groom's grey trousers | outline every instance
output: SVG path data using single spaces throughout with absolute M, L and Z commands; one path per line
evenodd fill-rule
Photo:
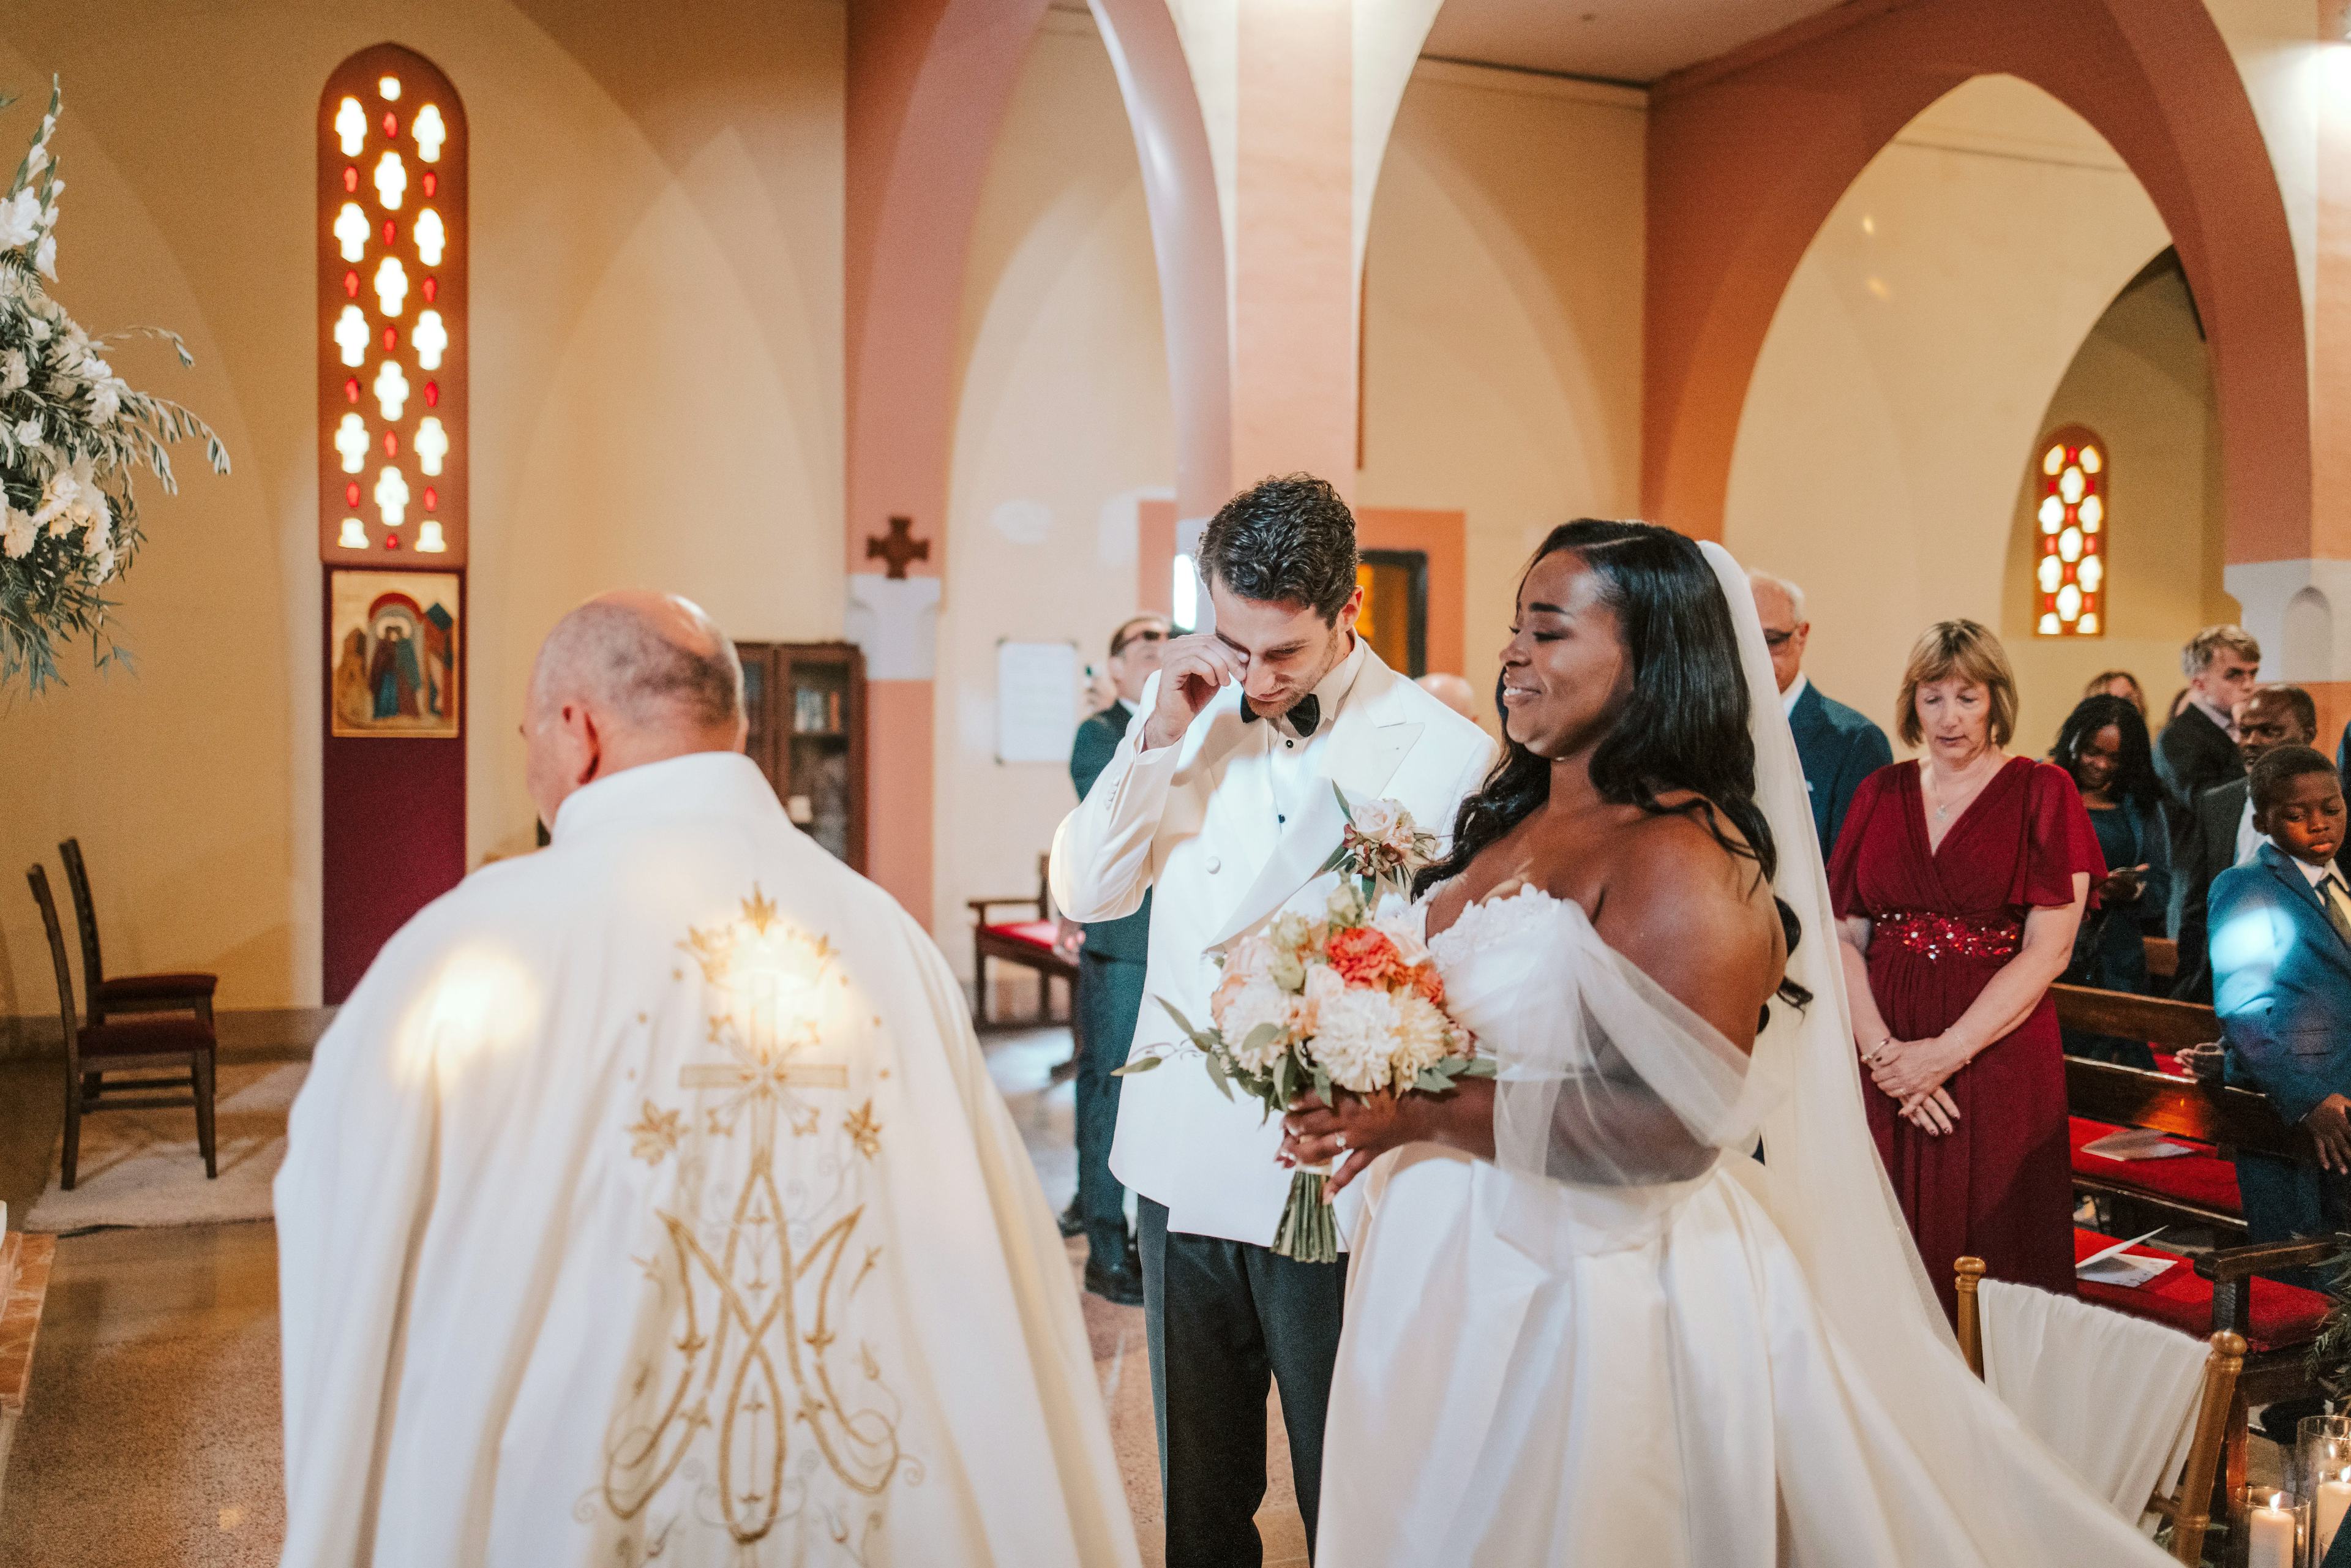
M 1324 1424 L 1341 1325 L 1346 1263 L 1304 1264 L 1253 1244 L 1168 1230 L 1168 1209 L 1138 1194 L 1140 1246 L 1155 1407 L 1158 1427 L 1168 1568 L 1259 1568 L 1263 1546 L 1252 1519 L 1266 1491 L 1266 1408 L 1270 1382 L 1280 1385 L 1295 1489 L 1311 1553 L 1315 1541 Z

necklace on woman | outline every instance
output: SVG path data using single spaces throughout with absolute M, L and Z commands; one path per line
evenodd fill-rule
M 1924 772 L 1930 794 L 1935 799 L 1934 818 L 1938 822 L 1949 822 L 1955 807 L 1971 799 L 1980 789 L 1980 780 L 1970 779 L 1963 793 L 1954 800 L 1944 800 L 1933 767 L 1929 763 Z M 1971 768 L 1979 768 L 1980 764 L 1970 764 Z

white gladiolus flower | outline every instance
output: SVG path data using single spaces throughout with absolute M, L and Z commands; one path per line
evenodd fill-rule
M 28 319 L 26 329 L 27 337 L 35 343 L 46 342 L 52 334 L 52 329 L 48 322 L 37 314 Z
M 1347 988 L 1319 1004 L 1311 1053 L 1336 1085 L 1362 1094 L 1386 1088 L 1392 1081 L 1391 1061 L 1396 1050 L 1399 1020 L 1395 1004 L 1385 991 L 1369 988 Z
M 29 384 L 29 369 L 26 357 L 20 350 L 11 349 L 0 355 L 0 394 L 21 390 Z
M 111 518 L 100 493 L 98 507 L 86 530 L 83 544 L 83 552 L 86 558 L 97 559 L 102 555 L 110 561 L 112 556 Z
M 43 444 L 43 428 L 38 417 L 27 416 L 14 426 L 12 433 L 16 440 L 21 444 L 27 447 L 40 447 Z
M 118 379 L 110 377 L 93 383 L 89 389 L 91 413 L 94 422 L 101 425 L 112 423 L 120 412 L 121 393 L 126 384 Z
M 110 543 L 95 552 L 92 570 L 94 581 L 101 584 L 110 580 L 113 575 L 117 563 L 116 552 Z
M 18 192 L 14 197 L 0 198 L 0 249 L 16 249 L 33 241 L 38 234 L 41 205 L 35 193 L 27 188 Z
M 54 281 L 57 277 L 56 266 L 57 244 L 54 231 L 42 234 L 35 251 L 35 264 L 41 275 Z
M 39 536 L 39 530 L 30 515 L 11 508 L 0 508 L 0 553 L 12 559 L 24 558 L 29 553 Z
M 37 176 L 48 165 L 49 160 L 44 141 L 37 141 L 30 150 L 26 161 L 25 172 L 28 182 L 32 177 Z

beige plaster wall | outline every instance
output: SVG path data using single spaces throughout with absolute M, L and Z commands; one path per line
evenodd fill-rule
M 150 350 L 123 354 L 119 367 L 193 405 L 221 429 L 237 465 L 228 481 L 191 473 L 177 502 L 149 496 L 150 549 L 123 586 L 120 627 L 139 670 L 103 677 L 77 664 L 67 689 L 0 707 L 0 864 L 17 869 L 77 832 L 98 877 L 111 966 L 217 969 L 226 1008 L 302 1005 L 318 999 L 319 578 L 315 553 L 313 128 L 319 83 L 349 52 L 390 37 L 434 57 L 465 98 L 474 145 L 473 538 L 469 836 L 472 857 L 528 844 L 533 815 L 521 788 L 517 698 L 538 636 L 568 602 L 605 585 L 640 581 L 690 592 L 746 638 L 839 634 L 842 5 L 836 0 L 719 0 L 645 28 L 641 8 L 603 0 L 433 0 L 330 6 L 283 0 L 181 8 L 99 0 L 64 7 L 18 7 L 0 41 L 0 84 L 29 93 L 61 73 L 68 98 L 60 150 L 68 171 L 57 295 L 91 329 L 153 321 L 183 330 L 200 365 L 184 374 Z M 26 894 L 0 894 L 0 1017 L 54 1009 L 47 959 Z M 0 149 L 29 134 L 38 108 L 0 119 Z
M 1643 95 L 1627 89 L 1423 61 L 1405 91 L 1373 213 L 1366 267 L 1364 464 L 1356 492 L 1363 505 L 1465 509 L 1467 536 L 1466 672 L 1482 690 L 1495 674 L 1520 573 L 1531 549 L 1552 526 L 1578 516 L 1632 517 L 1638 508 L 1646 109 Z
M 2041 91 L 2011 78 L 1970 81 L 1929 109 L 1865 168 L 1814 239 L 1776 313 L 1747 397 L 1729 482 L 1725 543 L 1747 563 L 1793 578 L 1806 589 L 1813 628 L 1808 668 L 1823 689 L 1893 729 L 1891 707 L 1908 645 L 1929 622 L 1961 615 L 2000 626 L 2019 486 L 2053 396 L 2085 340 L 2121 288 L 2169 241 L 2146 193 L 2092 128 Z M 2158 702 L 2168 695 L 2152 653 L 2193 632 L 2200 591 L 2155 598 L 2118 556 L 2114 591 L 2132 609 L 2118 635 L 2094 651 L 2046 652 L 2023 634 L 2006 637 L 2022 687 L 2018 747 L 2043 750 L 2088 674 L 2105 663 L 2137 664 Z

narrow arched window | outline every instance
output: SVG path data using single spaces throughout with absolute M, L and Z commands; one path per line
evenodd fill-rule
M 2037 483 L 2035 587 L 2037 596 L 2036 635 L 2059 637 L 2104 635 L 2107 621 L 2107 542 L 2111 522 L 2108 508 L 2109 453 L 2104 441 L 2085 427 L 2072 424 L 2051 432 L 2040 444 L 2035 474 Z
M 321 557 L 329 563 L 462 565 L 466 547 L 467 139 L 464 110 L 445 76 L 421 55 L 386 43 L 352 55 L 330 74 L 320 101 L 319 125 L 319 443 Z

